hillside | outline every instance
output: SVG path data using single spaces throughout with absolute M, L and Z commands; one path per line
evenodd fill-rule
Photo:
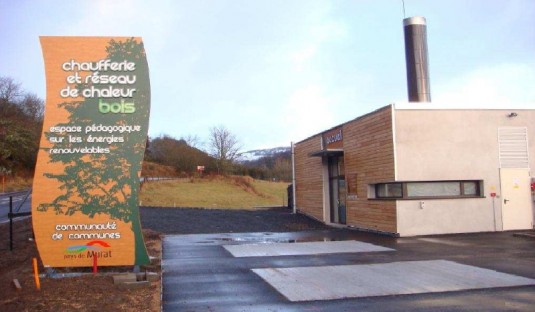
M 251 209 L 268 206 L 271 207 L 287 205 L 287 195 L 286 193 L 287 183 L 256 180 L 249 177 L 233 176 L 228 177 L 216 176 L 211 176 L 206 178 L 189 178 L 167 181 L 156 181 L 145 183 L 140 192 L 140 206 L 165 207 L 190 207 L 213 208 L 242 209 Z
M 242 153 L 240 157 L 240 165 L 245 168 L 246 174 L 255 178 L 258 179 L 274 181 L 284 181 L 288 182 L 291 181 L 292 170 L 291 157 L 291 152 L 290 147 L 278 147 L 276 148 L 250 151 L 245 153 Z
M 176 177 L 177 175 L 175 168 L 157 163 L 145 160 L 143 163 L 141 176 L 144 177 Z
M 154 138 L 151 138 L 148 143 L 145 155 L 145 160 L 174 168 L 177 174 L 184 176 L 190 175 L 196 172 L 198 166 L 204 166 L 207 173 L 208 172 L 215 171 L 214 159 L 205 152 L 189 145 L 184 139 L 178 140 L 166 135 Z

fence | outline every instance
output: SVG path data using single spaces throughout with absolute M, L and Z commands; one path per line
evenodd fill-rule
M 2 201 L 1 212 L 2 220 L 9 219 L 9 250 L 12 251 L 14 246 L 13 247 L 14 237 L 14 219 L 31 215 L 31 212 L 29 208 L 29 203 L 26 202 L 31 194 L 31 188 L 29 190 L 25 192 L 21 192 L 11 193 L 7 194 L 9 199 L 8 202 L 9 213 L 5 214 L 6 208 L 5 201 L 6 195 Z M 16 197 L 18 202 L 19 202 L 16 208 L 14 210 L 14 197 Z M 26 210 L 21 212 L 21 209 Z

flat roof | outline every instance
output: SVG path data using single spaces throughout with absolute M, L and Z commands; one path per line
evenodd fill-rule
M 434 102 L 397 102 L 392 104 L 396 110 L 535 110 L 535 103 L 524 103 L 510 104 L 506 103 L 497 105 L 498 104 L 491 104 L 468 102 L 456 102 L 452 103 L 450 102 L 446 103 Z
M 298 144 L 329 131 L 367 116 L 374 114 L 391 107 L 395 110 L 465 110 L 482 111 L 486 110 L 488 111 L 492 110 L 513 111 L 519 111 L 524 110 L 535 111 L 535 103 L 520 103 L 512 104 L 508 103 L 500 104 L 487 104 L 480 102 L 395 102 L 379 108 L 337 125 L 315 134 L 308 137 L 295 143 Z

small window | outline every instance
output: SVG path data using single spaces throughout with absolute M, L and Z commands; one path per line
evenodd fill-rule
M 376 197 L 379 198 L 400 198 L 403 196 L 402 189 L 402 183 L 382 183 L 376 185 Z
M 479 185 L 479 183 L 472 181 L 462 182 L 463 190 L 463 195 L 468 196 L 480 196 Z
M 402 199 L 425 198 L 451 198 L 474 197 L 482 197 L 481 186 L 482 181 L 475 180 L 477 181 L 433 181 L 411 182 L 380 183 L 375 185 L 375 198 L 397 198 Z
M 407 193 L 407 197 L 436 197 L 455 196 L 459 196 L 461 193 L 460 182 L 417 182 L 415 183 L 406 183 Z

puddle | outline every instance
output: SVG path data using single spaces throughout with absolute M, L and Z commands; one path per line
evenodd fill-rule
M 278 238 L 273 237 L 269 238 L 263 237 L 218 237 L 213 239 L 212 243 L 215 243 L 216 241 L 229 242 L 250 242 L 262 244 L 263 243 L 293 243 L 316 242 L 322 242 L 341 241 L 345 241 L 342 239 L 331 238 L 325 237 L 305 237 L 300 239 Z
M 226 241 L 238 241 L 241 239 L 237 238 L 215 238 L 215 240 Z
M 178 239 L 177 243 L 181 245 L 186 244 L 196 244 L 201 246 L 220 245 L 236 245 L 248 243 L 253 244 L 261 244 L 284 243 L 292 244 L 297 243 L 320 242 L 336 242 L 350 240 L 359 240 L 359 239 L 351 236 L 337 237 L 334 235 L 330 235 L 327 233 L 298 233 L 300 232 L 290 233 L 261 232 L 259 233 L 232 233 L 210 234 L 179 236 L 176 238 Z
M 240 237 L 232 238 L 226 237 L 223 237 L 219 238 L 214 238 L 215 241 L 234 242 L 245 242 L 266 243 L 294 243 L 299 242 L 299 240 L 291 239 L 282 239 L 272 238 L 250 237 Z

